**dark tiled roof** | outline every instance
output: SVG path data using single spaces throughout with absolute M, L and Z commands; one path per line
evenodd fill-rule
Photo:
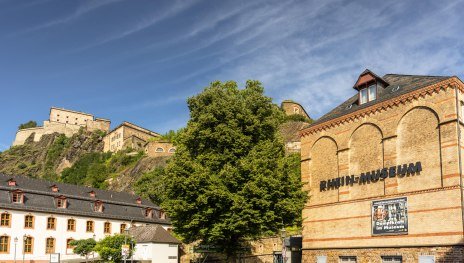
M 388 74 L 381 78 L 389 84 L 387 87 L 379 88 L 377 94 L 377 99 L 360 105 L 358 103 L 358 95 L 357 93 L 347 100 L 320 118 L 308 127 L 308 128 L 316 125 L 342 116 L 376 104 L 399 96 L 439 82 L 452 77 L 448 76 L 430 76 L 410 75 Z
M 0 208 L 39 212 L 87 216 L 92 217 L 117 219 L 127 221 L 154 223 L 170 224 L 170 221 L 166 219 L 150 218 L 145 217 L 144 212 L 144 208 L 151 208 L 155 210 L 160 210 L 160 208 L 148 200 L 141 198 L 141 204 L 136 203 L 138 196 L 125 192 L 121 192 L 109 191 L 93 188 L 62 183 L 57 183 L 25 176 L 12 176 L 0 174 Z M 12 203 L 10 199 L 10 191 L 18 189 L 24 192 L 24 200 L 23 204 Z M 55 196 L 66 196 L 67 208 L 57 208 L 55 205 Z M 93 205 L 96 200 L 103 201 L 104 212 L 93 212 Z M 8 186 L 8 181 L 13 178 L 16 182 L 16 186 Z M 59 192 L 53 192 L 51 188 L 55 184 L 58 188 Z M 95 193 L 95 197 L 89 196 L 92 191 Z
M 159 225 L 152 225 L 148 226 L 130 227 L 129 234 L 134 236 L 137 243 L 162 243 L 181 244 L 181 242 L 175 238 L 167 231 L 163 227 Z

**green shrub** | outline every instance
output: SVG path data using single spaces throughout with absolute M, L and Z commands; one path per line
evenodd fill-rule
M 63 152 L 69 145 L 70 139 L 68 138 L 63 134 L 57 136 L 54 141 L 52 145 L 48 148 L 45 164 L 45 173 L 53 173 L 55 164 L 59 161 L 59 158 Z
M 29 121 L 25 123 L 20 124 L 18 128 L 19 129 L 24 129 L 37 127 L 37 122 L 35 121 L 29 120 L 31 121 Z
M 312 123 L 312 120 L 302 115 L 298 114 L 294 114 L 290 115 L 286 115 L 285 118 L 285 122 L 291 122 L 289 121 L 298 122 L 303 122 Z

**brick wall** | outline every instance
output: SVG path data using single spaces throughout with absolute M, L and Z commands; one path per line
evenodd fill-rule
M 339 256 L 356 256 L 357 262 L 360 263 L 382 263 L 382 256 L 401 256 L 404 263 L 415 263 L 419 262 L 419 256 L 424 255 L 430 255 L 435 257 L 435 263 L 460 263 L 464 262 L 464 248 L 461 246 L 442 246 L 440 247 L 422 247 L 400 248 L 380 248 L 358 249 L 336 249 L 304 250 L 303 253 L 303 258 L 302 262 L 309 263 L 316 263 L 318 256 L 327 256 L 327 263 L 339 263 Z
M 387 101 L 374 105 L 379 109 L 370 111 L 365 110 L 345 121 L 338 120 L 334 125 L 327 124 L 324 128 L 304 131 L 301 140 L 301 177 L 311 197 L 303 211 L 303 248 L 312 249 L 340 247 L 430 246 L 437 245 L 443 246 L 463 244 L 462 195 L 460 188 L 461 175 L 459 165 L 459 147 L 457 128 L 458 115 L 456 101 L 463 101 L 463 96 L 460 90 L 456 99 L 456 89 L 446 86 L 431 89 L 425 95 L 408 97 L 404 96 L 393 104 Z M 408 197 L 409 231 L 406 235 L 392 236 L 373 236 L 371 232 L 371 206 L 373 201 L 398 197 Z M 415 176 L 395 177 L 363 184 L 346 185 L 332 190 L 320 191 L 320 181 L 350 175 L 357 175 L 386 167 L 418 162 L 422 163 L 422 171 Z M 460 121 L 464 120 L 461 115 Z

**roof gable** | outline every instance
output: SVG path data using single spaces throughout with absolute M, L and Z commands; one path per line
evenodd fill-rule
M 451 76 L 435 76 L 413 75 L 387 74 L 380 78 L 389 84 L 383 88 L 378 90 L 377 99 L 360 105 L 358 103 L 359 94 L 355 94 L 351 97 L 318 119 L 310 125 L 304 128 L 304 129 L 315 126 L 324 122 L 346 115 L 373 105 L 405 94 L 437 83 L 451 78 Z
M 370 83 L 379 82 L 383 84 L 383 86 L 387 86 L 390 84 L 382 78 L 377 75 L 368 69 L 367 69 L 361 73 L 353 87 L 354 89 L 359 90 L 360 87 L 366 85 Z

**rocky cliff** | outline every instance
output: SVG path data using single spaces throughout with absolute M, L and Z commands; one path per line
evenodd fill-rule
M 45 135 L 37 142 L 33 142 L 31 136 L 24 145 L 14 146 L 0 154 L 0 173 L 15 175 L 24 175 L 51 180 L 123 191 L 132 191 L 131 186 L 141 175 L 157 167 L 163 167 L 167 161 L 167 157 L 154 158 L 145 156 L 141 153 L 122 152 L 117 154 L 103 153 L 103 139 L 104 133 L 97 131 L 93 132 L 81 131 L 69 138 L 57 133 Z

